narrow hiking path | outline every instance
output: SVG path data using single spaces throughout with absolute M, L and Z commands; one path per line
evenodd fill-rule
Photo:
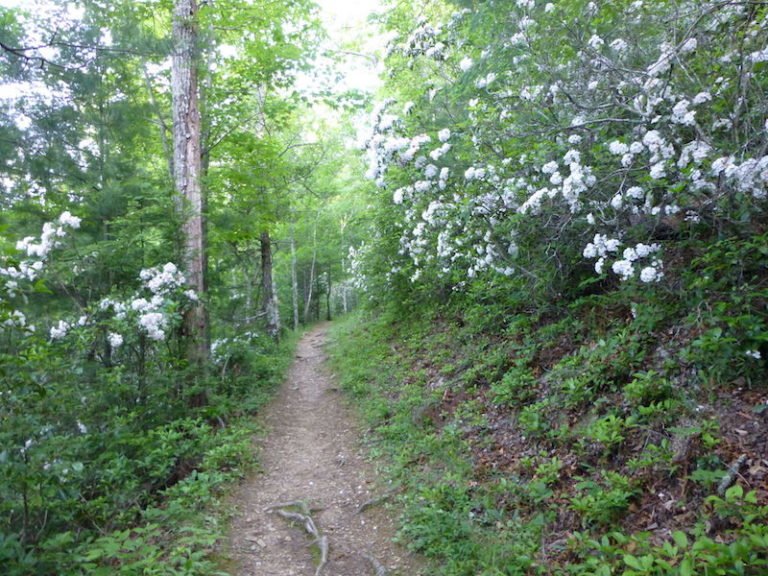
M 260 461 L 263 472 L 249 479 L 240 487 L 233 500 L 237 509 L 230 536 L 231 555 L 236 560 L 238 576 L 315 576 L 322 554 L 301 522 L 292 522 L 279 513 L 310 514 L 319 534 L 328 544 L 327 563 L 320 574 L 327 576 L 380 576 L 384 574 L 410 576 L 419 574 L 416 560 L 403 549 L 393 543 L 394 519 L 382 506 L 372 506 L 359 513 L 360 506 L 384 492 L 382 486 L 377 484 L 373 467 L 364 457 L 364 449 L 360 444 L 361 432 L 326 367 L 323 347 L 326 340 L 327 325 L 321 325 L 305 335 L 298 346 L 296 358 L 287 379 L 275 400 L 265 411 L 263 421 L 267 429 L 267 436 L 260 444 Z M 300 506 L 272 507 L 302 501 L 309 509 L 302 511 Z

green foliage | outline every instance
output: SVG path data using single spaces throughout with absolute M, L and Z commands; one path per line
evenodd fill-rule
M 592 422 L 584 429 L 580 440 L 584 443 L 594 442 L 598 442 L 607 450 L 613 450 L 619 446 L 625 439 L 625 429 L 627 424 L 624 419 L 613 414 L 608 414 Z
M 13 85 L 0 111 L 0 171 L 3 181 L 0 203 L 0 560 L 2 574 L 215 574 L 210 556 L 221 533 L 216 508 L 223 487 L 240 477 L 251 464 L 249 417 L 262 406 L 286 372 L 295 338 L 292 334 L 277 344 L 260 332 L 257 314 L 258 253 L 250 253 L 264 226 L 275 227 L 318 156 L 282 156 L 298 145 L 297 109 L 308 104 L 291 91 L 297 72 L 308 67 L 321 33 L 311 2 L 289 0 L 261 5 L 235 0 L 210 3 L 200 9 L 200 94 L 204 138 L 203 165 L 208 204 L 209 294 L 188 294 L 183 283 L 151 289 L 142 271 L 182 260 L 181 224 L 185 208 L 172 193 L 170 73 L 172 1 L 87 2 L 47 2 L 0 11 L 3 42 L 0 65 L 3 84 Z M 212 335 L 224 343 L 209 365 L 190 362 L 182 318 L 199 298 L 210 313 Z
M 722 499 L 713 495 L 709 500 L 720 513 L 739 508 L 739 515 L 743 520 L 743 524 L 737 535 L 725 541 L 708 537 L 705 523 L 698 524 L 692 532 L 673 531 L 670 538 L 660 544 L 650 542 L 647 532 L 629 537 L 619 533 L 611 533 L 598 540 L 590 539 L 583 534 L 577 535 L 571 544 L 590 552 L 584 556 L 584 564 L 569 566 L 568 574 L 612 574 L 619 573 L 625 576 L 659 576 L 672 574 L 682 576 L 692 576 L 698 574 L 720 574 L 726 576 L 756 576 L 763 573 L 768 564 L 768 557 L 765 553 L 768 533 L 764 522 L 754 520 L 765 517 L 766 510 L 756 510 L 754 506 L 754 493 L 745 494 L 740 487 L 735 487 Z
M 448 576 L 483 574 L 602 574 L 760 574 L 766 561 L 763 546 L 768 510 L 738 486 L 723 497 L 709 497 L 724 476 L 726 466 L 716 454 L 721 433 L 713 420 L 695 420 L 695 413 L 684 408 L 692 401 L 676 383 L 668 365 L 648 367 L 647 331 L 612 322 L 591 328 L 592 344 L 575 345 L 572 320 L 543 324 L 512 318 L 509 323 L 510 339 L 487 359 L 479 358 L 468 387 L 457 378 L 488 344 L 472 325 L 457 327 L 426 313 L 403 320 L 386 314 L 358 316 L 333 327 L 332 361 L 345 389 L 358 403 L 371 429 L 370 441 L 373 452 L 387 463 L 387 476 L 402 489 L 400 541 L 434 560 L 433 573 Z M 690 524 L 665 539 L 630 524 L 637 509 L 660 497 L 648 486 L 673 484 L 683 477 L 691 492 L 707 503 L 695 506 Z M 504 453 L 517 451 L 512 469 L 497 471 L 479 464 L 509 438 L 522 437 L 522 443 L 504 444 Z M 561 350 L 548 372 L 534 374 L 536 350 Z M 573 538 L 546 540 L 549 533 L 562 530 L 563 519 L 570 519 Z M 562 386 L 561 376 L 588 383 L 589 394 Z M 509 354 L 501 374 L 486 371 L 502 354 Z M 702 446 L 681 459 L 678 446 Z M 719 539 L 708 532 L 713 525 L 728 527 Z M 495 379 L 482 386 L 478 373 Z M 497 427 L 505 431 L 499 438 L 493 431 Z
M 516 366 L 506 372 L 500 380 L 491 386 L 491 391 L 493 396 L 494 402 L 501 404 L 506 404 L 510 405 L 523 404 L 535 396 L 536 388 L 536 380 L 528 368 L 524 366 Z
M 264 371 L 262 356 L 252 366 L 243 363 L 237 378 L 207 381 L 210 404 L 191 412 L 183 395 L 174 400 L 174 383 L 148 379 L 145 385 L 154 389 L 152 398 L 164 397 L 161 415 L 150 409 L 157 399 L 133 407 L 102 403 L 115 401 L 120 380 L 93 381 L 56 379 L 56 408 L 50 405 L 43 433 L 33 433 L 35 425 L 28 403 L 26 414 L 5 413 L 14 418 L 15 430 L 3 427 L 2 477 L 3 517 L 1 553 L 13 573 L 44 572 L 53 566 L 58 574 L 94 573 L 157 574 L 213 574 L 213 564 L 207 559 L 221 534 L 210 516 L 224 485 L 240 477 L 251 464 L 253 426 L 237 418 L 238 413 L 246 417 L 262 403 L 282 377 L 290 356 L 290 342 L 277 349 L 270 345 L 271 369 Z M 37 388 L 32 399 L 38 404 L 48 395 L 44 388 Z M 68 410 L 79 404 L 77 420 L 67 420 Z M 217 427 L 222 418 L 232 419 L 225 428 Z M 90 402 L 84 406 L 79 402 L 84 393 Z
M 605 526 L 614 523 L 628 508 L 633 497 L 637 495 L 637 490 L 633 487 L 630 479 L 615 473 L 608 472 L 603 474 L 602 479 L 598 482 L 591 480 L 582 480 L 575 485 L 578 494 L 571 498 L 571 507 L 581 515 L 585 524 L 596 524 Z

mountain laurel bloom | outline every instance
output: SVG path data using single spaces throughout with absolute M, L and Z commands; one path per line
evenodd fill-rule
M 81 219 L 72 215 L 69 211 L 65 211 L 59 216 L 58 221 L 62 226 L 67 226 L 73 229 L 80 229 Z
M 108 341 L 110 345 L 113 349 L 117 349 L 122 345 L 124 341 L 123 336 L 118 333 L 110 332 L 108 335 Z
M 440 147 L 424 148 L 429 136 L 408 134 L 409 123 L 387 113 L 387 101 L 376 108 L 373 135 L 368 142 L 369 174 L 379 187 L 392 186 L 392 201 L 406 207 L 391 211 L 401 232 L 399 257 L 408 257 L 411 263 L 393 262 L 387 280 L 395 275 L 429 281 L 430 270 L 447 274 L 463 269 L 469 277 L 491 270 L 504 275 L 511 269 L 490 246 L 504 254 L 516 241 L 525 246 L 530 225 L 550 237 L 552 251 L 568 236 L 550 226 L 580 222 L 595 238 L 582 249 L 583 258 L 592 259 L 598 275 L 608 270 L 624 280 L 635 279 L 648 284 L 664 277 L 655 225 L 660 217 L 684 212 L 686 221 L 706 222 L 707 210 L 726 210 L 710 200 L 713 195 L 740 194 L 747 209 L 765 210 L 759 202 L 768 198 L 768 127 L 761 98 L 748 91 L 736 98 L 734 86 L 763 72 L 753 64 L 763 61 L 768 19 L 749 15 L 740 6 L 718 5 L 716 12 L 699 12 L 701 3 L 683 3 L 702 18 L 691 28 L 670 11 L 651 15 L 642 1 L 629 2 L 626 20 L 603 12 L 599 2 L 585 2 L 584 23 L 575 24 L 585 45 L 554 67 L 546 56 L 547 33 L 559 27 L 556 4 L 519 0 L 507 4 L 505 41 L 484 46 L 462 43 L 463 24 L 458 23 L 471 12 L 461 10 L 441 33 L 446 64 L 442 76 L 453 77 L 458 88 L 438 82 L 427 97 L 410 107 L 422 117 L 440 118 L 438 93 L 457 98 L 457 124 L 446 124 L 435 134 Z M 438 27 L 424 24 L 406 40 L 405 53 L 420 59 L 437 41 Z M 732 31 L 743 27 L 744 18 L 750 19 L 751 34 L 734 43 Z M 476 60 L 450 51 L 470 45 L 480 53 Z M 589 20 L 599 14 L 618 26 L 595 26 Z M 454 147 L 449 171 L 441 166 L 451 141 Z M 744 125 L 741 134 L 728 135 L 736 117 Z M 552 136 L 545 142 L 537 135 L 544 129 Z M 527 219 L 515 215 L 541 219 L 534 224 L 521 224 Z M 457 62 L 462 72 L 476 72 L 464 78 L 455 68 Z M 539 115 L 556 122 L 540 124 Z M 562 246 L 564 255 L 574 247 Z
M 661 280 L 662 275 L 658 268 L 653 266 L 649 266 L 642 269 L 640 275 L 640 280 L 645 283 L 649 283 Z
M 620 38 L 616 38 L 618 39 L 613 40 L 609 45 L 611 49 L 618 53 L 622 53 L 626 51 L 629 46 L 627 42 Z
M 629 147 L 627 144 L 617 141 L 612 141 L 609 145 L 609 150 L 612 154 L 617 155 L 623 155 L 629 151 Z
M 593 34 L 588 41 L 588 46 L 594 50 L 599 50 L 605 43 L 603 39 L 599 35 Z
M 546 163 L 541 169 L 544 174 L 551 174 L 555 173 L 558 169 L 558 164 L 554 161 L 549 161 L 551 162 Z
M 150 339 L 158 341 L 165 339 L 165 329 L 167 325 L 167 320 L 164 314 L 157 312 L 150 312 L 139 316 L 139 325 L 147 334 Z
M 67 334 L 70 328 L 70 324 L 60 319 L 56 325 L 51 327 L 49 332 L 51 340 L 59 340 L 64 338 Z

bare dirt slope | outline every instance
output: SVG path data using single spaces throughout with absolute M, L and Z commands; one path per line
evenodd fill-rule
M 420 573 L 417 560 L 392 542 L 394 531 L 392 512 L 381 506 L 371 506 L 359 513 L 360 506 L 387 491 L 378 481 L 372 466 L 364 457 L 364 449 L 360 444 L 361 432 L 324 364 L 323 346 L 326 335 L 326 326 L 320 326 L 307 334 L 299 344 L 296 360 L 279 395 L 265 413 L 264 420 L 268 433 L 260 447 L 260 460 L 263 471 L 243 484 L 233 500 L 237 509 L 230 536 L 231 554 L 237 563 L 239 576 L 315 576 L 321 557 L 320 549 L 302 524 L 282 517 L 277 511 L 302 514 L 300 505 L 270 510 L 273 506 L 291 502 L 306 502 L 320 536 L 325 536 L 328 544 L 328 561 L 320 574 L 324 576 L 381 576 L 385 568 L 388 575 L 414 576 Z

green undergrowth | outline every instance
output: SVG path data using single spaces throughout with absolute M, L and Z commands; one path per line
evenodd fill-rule
M 252 436 L 259 431 L 251 416 L 272 397 L 291 362 L 297 338 L 291 335 L 278 346 L 262 336 L 247 335 L 221 341 L 205 383 L 206 401 L 200 408 L 166 402 L 166 413 L 149 420 L 139 407 L 116 414 L 105 411 L 90 417 L 83 413 L 81 429 L 64 436 L 53 434 L 31 444 L 21 464 L 3 467 L 5 494 L 1 502 L 7 516 L 0 523 L 0 570 L 3 576 L 56 575 L 223 575 L 217 551 L 226 527 L 226 490 L 254 466 Z M 10 489 L 17 478 L 22 483 L 23 503 Z M 12 526 L 16 521 L 23 524 L 20 531 Z
M 541 307 L 523 312 L 511 305 L 447 306 L 402 318 L 390 313 L 354 316 L 333 327 L 331 359 L 345 391 L 357 403 L 369 426 L 372 451 L 383 459 L 389 479 L 400 487 L 400 538 L 406 546 L 434 560 L 434 573 L 446 576 L 557 575 L 760 575 L 768 573 L 768 462 L 764 449 L 768 394 L 765 364 L 759 353 L 765 342 L 764 288 L 745 283 L 735 290 L 722 267 L 722 252 L 716 264 L 702 260 L 697 271 L 685 280 L 688 289 L 705 291 L 695 307 L 661 294 L 622 292 L 581 296 L 560 307 Z M 723 481 L 734 464 L 739 470 Z M 730 287 L 720 293 L 712 284 Z M 716 246 L 726 254 L 732 246 Z

